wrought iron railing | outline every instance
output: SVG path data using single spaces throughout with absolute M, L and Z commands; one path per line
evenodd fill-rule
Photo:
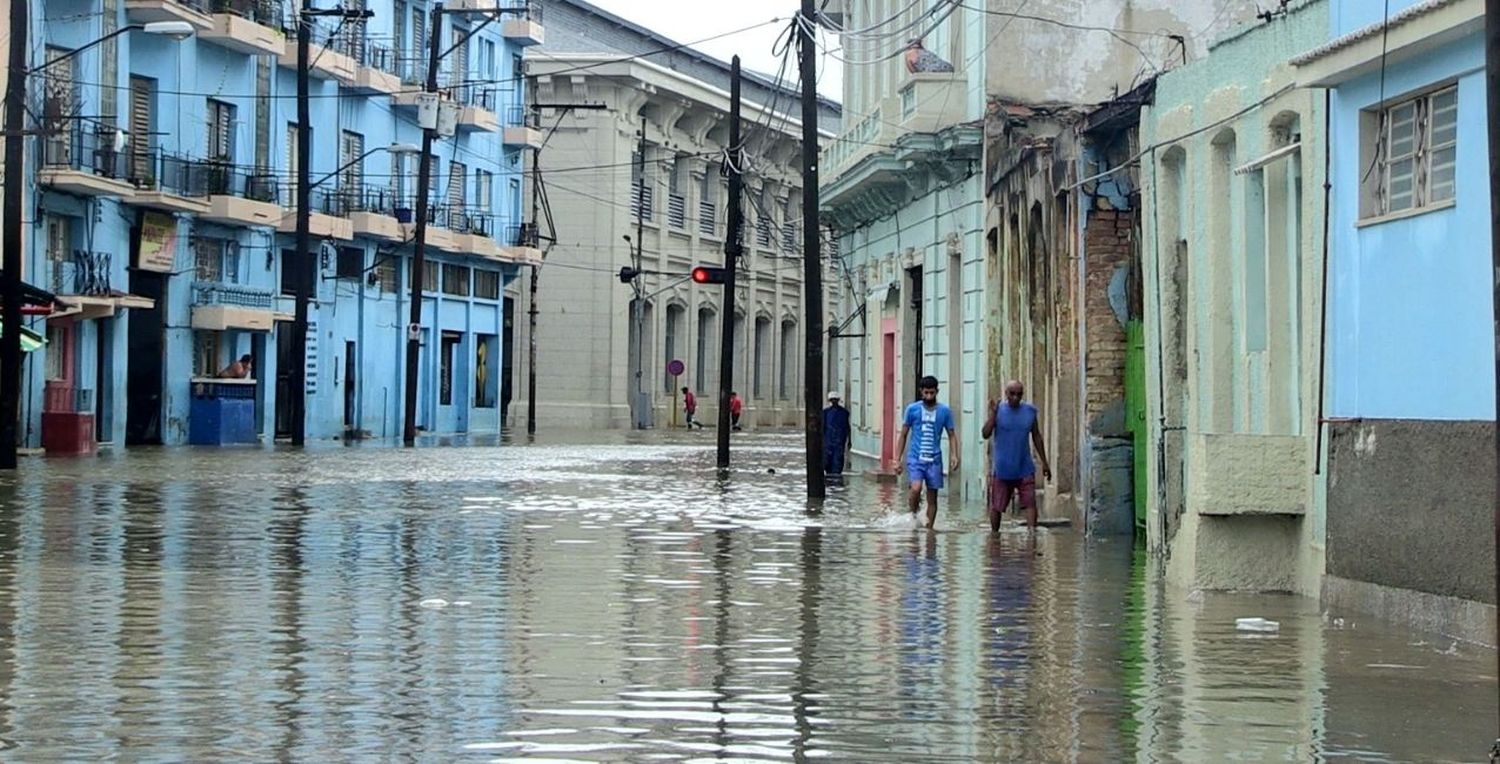
M 138 150 L 132 149 L 128 156 L 129 181 L 140 190 L 165 192 L 184 197 L 197 198 L 209 195 L 216 165 L 204 161 L 176 155 L 163 154 L 157 149 Z
M 236 284 L 195 281 L 192 286 L 192 298 L 194 306 L 223 305 L 270 310 L 273 306 L 276 294 L 272 290 Z
M 209 194 L 234 196 L 261 202 L 276 203 L 280 198 L 278 179 L 273 172 L 212 161 L 203 162 Z
M 505 241 L 511 246 L 536 248 L 540 246 L 539 233 L 536 223 L 528 222 L 505 225 Z
M 112 293 L 111 274 L 111 253 L 79 250 L 75 250 L 70 259 L 52 261 L 51 282 L 52 289 L 55 293 L 67 295 L 79 295 L 104 296 Z
M 229 13 L 267 27 L 278 29 L 284 27 L 284 16 L 281 3 L 270 0 L 210 0 L 209 10 L 214 13 Z
M 366 46 L 363 59 L 359 62 L 364 66 L 379 70 L 389 74 L 400 75 L 400 68 L 398 58 L 395 50 L 384 45 L 371 43 Z
M 70 127 L 47 136 L 43 143 L 43 166 L 47 168 L 76 170 L 90 173 L 101 177 L 123 180 L 128 176 L 127 153 L 115 149 L 116 131 L 102 127 L 96 127 L 77 122 Z

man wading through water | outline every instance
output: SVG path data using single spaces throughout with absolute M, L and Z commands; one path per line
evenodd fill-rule
M 981 432 L 982 438 L 987 439 L 994 435 L 991 452 L 989 519 L 992 531 L 999 531 L 1002 514 L 1010 503 L 1011 494 L 1016 494 L 1019 506 L 1027 512 L 1027 525 L 1034 530 L 1037 524 L 1037 510 L 1035 496 L 1035 479 L 1036 467 L 1031 454 L 1031 446 L 1035 447 L 1044 479 L 1051 480 L 1051 474 L 1039 424 L 1038 411 L 1034 405 L 1024 401 L 1024 386 L 1016 379 L 1005 385 L 1005 401 L 998 403 L 990 401 L 990 412 Z
M 920 400 L 906 407 L 898 452 L 904 454 L 906 472 L 909 483 L 909 508 L 914 518 L 918 512 L 924 485 L 927 493 L 927 529 L 933 529 L 937 514 L 937 495 L 944 482 L 942 454 L 942 433 L 946 430 L 952 455 L 949 472 L 956 472 L 960 464 L 953 417 L 948 406 L 937 401 L 938 381 L 934 376 L 925 376 L 919 382 Z M 908 440 L 914 429 L 916 434 L 908 446 Z

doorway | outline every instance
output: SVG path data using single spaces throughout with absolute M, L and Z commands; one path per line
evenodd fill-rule
M 897 343 L 896 323 L 894 319 L 888 318 L 882 320 L 882 345 L 881 366 L 882 370 L 881 427 L 881 463 L 883 471 L 893 469 L 895 462 L 895 444 L 896 412 L 901 408 L 898 404 L 896 378 L 896 353 Z
M 113 371 L 111 361 L 112 355 L 108 350 L 112 344 L 113 331 L 115 323 L 114 319 L 104 318 L 96 321 L 94 401 L 95 443 L 105 443 L 110 441 L 110 399 L 113 392 Z
M 343 425 L 346 439 L 350 438 L 355 431 L 356 426 L 357 382 L 357 347 L 355 341 L 346 341 L 346 345 L 344 357 L 344 400 Z
M 923 341 L 924 337 L 924 321 L 923 310 L 924 302 L 923 279 L 923 267 L 918 266 L 907 269 L 909 288 L 907 335 L 910 339 L 909 374 L 908 380 L 913 386 L 906 400 L 915 400 L 921 396 L 917 386 L 924 375 L 923 363 L 924 355 Z
M 295 357 L 290 322 L 278 322 L 276 332 L 276 354 L 277 359 L 275 385 L 275 438 L 291 437 L 291 400 L 292 396 L 291 379 L 291 371 Z
M 130 273 L 130 293 L 153 300 L 150 309 L 136 308 L 131 310 L 128 325 L 130 360 L 128 364 L 126 414 L 126 445 L 162 444 L 162 427 L 165 310 L 167 301 L 167 274 L 134 269 Z

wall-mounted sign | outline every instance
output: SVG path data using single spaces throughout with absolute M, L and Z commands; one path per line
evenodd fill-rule
M 175 272 L 175 256 L 177 248 L 177 221 L 170 215 L 154 212 L 148 212 L 143 215 L 141 224 L 140 245 L 136 267 L 142 270 L 170 273 Z

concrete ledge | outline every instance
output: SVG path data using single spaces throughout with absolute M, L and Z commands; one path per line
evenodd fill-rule
M 1341 578 L 1329 575 L 1324 577 L 1322 587 L 1322 601 L 1326 607 L 1350 610 L 1457 639 L 1490 647 L 1496 646 L 1496 607 L 1485 603 Z

